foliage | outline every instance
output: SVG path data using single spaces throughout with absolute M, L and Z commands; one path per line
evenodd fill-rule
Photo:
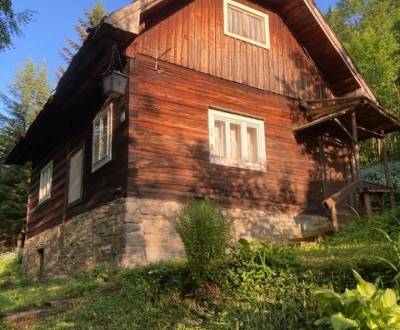
M 175 228 L 183 243 L 185 250 L 192 278 L 196 285 L 200 286 L 213 278 L 218 272 L 225 259 L 226 250 L 230 240 L 230 232 L 231 222 L 223 216 L 217 204 L 207 199 L 203 201 L 198 201 L 194 200 L 189 203 L 177 214 L 173 220 Z
M 29 166 L 18 167 L 16 166 L 8 166 L 4 164 L 7 154 L 10 152 L 14 145 L 25 132 L 27 128 L 42 108 L 49 97 L 51 88 L 48 82 L 47 73 L 47 69 L 44 63 L 37 65 L 30 59 L 18 70 L 14 81 L 8 86 L 8 94 L 0 94 L 0 98 L 4 106 L 5 114 L 0 117 L 0 198 L 1 202 L 0 207 L 0 240 L 5 237 L 15 244 L 16 237 L 23 227 L 26 210 L 27 193 L 29 186 L 28 182 L 30 174 L 30 170 Z
M 368 181 L 382 184 L 386 184 L 383 166 L 380 164 L 375 165 L 371 165 L 365 168 L 362 172 L 363 178 Z M 389 163 L 389 170 L 391 175 L 393 186 L 395 190 L 397 200 L 400 204 L 400 161 L 397 161 Z
M 72 59 L 75 54 L 80 48 L 82 44 L 86 39 L 90 31 L 97 27 L 101 23 L 103 19 L 107 14 L 107 12 L 103 2 L 101 1 L 93 5 L 93 7 L 88 10 L 84 12 L 84 18 L 79 18 L 77 22 L 74 26 L 74 29 L 78 37 L 78 41 L 77 41 L 70 37 L 67 40 L 66 45 L 61 48 L 60 54 L 61 58 L 68 64 L 70 63 Z M 58 67 L 58 76 L 61 77 L 66 70 L 62 67 Z
M 260 241 L 250 242 L 244 239 L 240 239 L 236 251 L 230 263 L 229 278 L 233 283 L 248 286 L 253 286 L 258 281 L 262 279 L 265 280 L 280 276 L 281 272 L 286 272 L 299 264 L 293 249 L 288 246 L 278 246 L 274 247 L 267 242 Z
M 30 279 L 20 274 L 15 253 L 0 257 L 0 312 L 22 310 L 36 306 L 44 307 L 46 301 L 58 299 L 71 299 L 71 304 L 58 314 L 43 317 L 29 325 L 29 329 L 261 329 L 273 330 L 280 329 L 327 329 L 325 325 L 315 326 L 314 321 L 319 318 L 317 301 L 312 293 L 316 288 L 333 286 L 335 292 L 342 292 L 348 287 L 353 287 L 356 283 L 352 271 L 354 267 L 365 278 L 373 271 L 381 269 L 383 262 L 370 256 L 377 255 L 393 260 L 389 254 L 385 254 L 389 248 L 388 241 L 374 227 L 388 231 L 392 238 L 400 233 L 400 226 L 393 217 L 400 215 L 400 209 L 344 226 L 341 233 L 320 242 L 308 243 L 303 246 L 288 245 L 280 246 L 257 242 L 250 243 L 242 240 L 224 265 L 216 280 L 221 289 L 221 295 L 212 300 L 197 301 L 190 293 L 192 283 L 188 263 L 182 259 L 129 269 L 114 269 L 106 265 L 87 273 L 77 274 L 69 277 L 41 282 Z M 5 259 L 10 266 L 4 268 Z M 22 329 L 18 323 L 15 328 Z
M 376 258 L 384 263 L 389 269 L 382 268 L 381 272 L 379 275 L 378 279 L 382 281 L 386 285 L 395 285 L 400 288 L 400 233 L 398 233 L 397 239 L 392 238 L 388 233 L 378 228 L 376 230 L 382 234 L 386 239 L 390 248 L 391 252 L 391 258 L 385 258 L 380 256 L 376 257 Z
M 315 324 L 318 326 L 324 325 L 325 326 L 330 325 L 334 330 L 355 329 L 393 329 L 400 328 L 400 307 L 397 303 L 399 298 L 394 290 L 390 289 L 380 289 L 375 285 L 365 281 L 356 271 L 352 271 L 357 281 L 357 288 L 352 290 L 347 290 L 342 294 L 338 294 L 334 291 L 329 289 L 320 289 L 315 291 L 316 298 L 321 301 L 321 306 L 320 311 L 322 316 Z
M 398 0 L 339 0 L 336 6 L 327 12 L 327 18 L 330 24 L 336 32 L 366 80 L 372 88 L 382 105 L 396 114 L 400 116 L 400 35 L 399 31 L 400 11 L 400 4 Z M 373 161 L 378 159 L 376 143 L 370 140 L 364 147 L 363 158 L 367 161 Z M 388 138 L 388 146 L 400 156 L 400 150 L 398 142 L 398 134 Z
M 20 26 L 27 24 L 32 18 L 33 12 L 29 10 L 26 10 L 18 13 L 14 11 L 12 4 L 12 0 L 1 0 L 0 3 L 0 51 L 4 51 L 7 47 L 8 49 L 12 44 L 12 37 L 21 35 Z

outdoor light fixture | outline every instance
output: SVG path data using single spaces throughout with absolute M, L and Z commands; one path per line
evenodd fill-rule
M 125 95 L 127 85 L 128 81 L 128 77 L 124 74 L 119 71 L 114 70 L 105 74 L 104 78 L 103 79 L 103 89 L 104 95 L 105 95 L 111 98 L 119 98 Z

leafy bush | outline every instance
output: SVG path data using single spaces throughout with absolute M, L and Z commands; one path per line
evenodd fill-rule
M 174 226 L 184 245 L 191 276 L 196 285 L 200 286 L 213 279 L 225 259 L 226 252 L 230 239 L 230 234 L 231 222 L 223 216 L 217 204 L 207 199 L 203 201 L 192 201 L 185 206 L 176 216 L 173 220 Z
M 338 294 L 332 290 L 326 289 L 320 289 L 315 291 L 315 295 L 321 303 L 320 312 L 321 318 L 314 323 L 318 326 L 331 326 L 334 330 L 355 329 L 396 329 L 400 328 L 400 306 L 396 303 L 399 299 L 394 290 L 390 289 L 378 289 L 376 285 L 365 281 L 356 271 L 352 271 L 357 281 L 357 288 L 352 290 L 347 290 L 342 294 Z

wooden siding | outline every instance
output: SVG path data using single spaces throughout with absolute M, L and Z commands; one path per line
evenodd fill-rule
M 321 212 L 321 203 L 323 199 L 318 149 L 313 138 L 306 144 L 298 144 L 291 129 L 304 121 L 303 115 L 294 100 L 193 71 L 176 65 L 160 63 L 160 71 L 154 70 L 154 59 L 138 54 L 131 64 L 130 89 L 130 124 L 129 165 L 130 173 L 127 193 L 144 197 L 175 198 L 201 197 L 206 195 L 228 206 L 257 207 L 276 209 L 284 212 L 288 207 L 298 206 L 310 211 Z M 265 173 L 211 164 L 209 160 L 208 119 L 208 110 L 210 106 L 219 109 L 263 119 L 265 123 L 265 133 L 267 169 Z M 337 170 L 332 166 L 331 171 Z
M 76 215 L 94 208 L 110 200 L 126 195 L 127 169 L 127 120 L 121 123 L 121 114 L 127 110 L 126 101 L 114 106 L 113 125 L 113 137 L 112 160 L 93 173 L 91 172 L 92 156 L 92 120 L 101 107 L 104 101 L 100 99 L 91 109 L 86 109 L 84 113 L 77 117 L 69 125 L 68 133 L 69 137 L 63 139 L 63 143 L 57 145 L 44 156 L 40 155 L 33 161 L 33 165 L 28 209 L 27 236 L 31 237 L 47 229 L 62 223 L 72 217 Z M 81 147 L 84 147 L 83 195 L 81 201 L 69 207 L 67 204 L 68 160 L 70 156 Z M 38 197 L 40 169 L 53 159 L 53 178 L 51 195 L 50 199 L 38 205 Z
M 311 59 L 297 41 L 280 16 L 274 11 L 258 5 L 253 1 L 239 0 L 239 2 L 261 11 L 269 15 L 271 48 L 266 49 L 225 35 L 223 25 L 223 0 L 200 0 L 188 1 L 179 1 L 175 8 L 171 6 L 162 13 L 145 19 L 146 30 L 135 40 L 128 50 L 128 54 L 141 53 L 154 57 L 162 55 L 163 60 L 218 77 L 248 85 L 260 89 L 296 98 L 320 98 L 331 97 L 331 92 Z

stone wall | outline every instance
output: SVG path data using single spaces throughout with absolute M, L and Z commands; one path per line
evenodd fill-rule
M 80 271 L 88 270 L 105 262 L 118 266 L 128 267 L 183 256 L 184 252 L 183 246 L 178 236 L 171 225 L 170 218 L 182 207 L 182 203 L 155 199 L 121 198 L 75 217 L 64 224 L 48 230 L 26 241 L 23 260 L 23 270 L 32 275 L 38 275 L 41 268 L 45 277 L 53 277 Z M 299 239 L 314 237 L 331 230 L 331 225 L 327 218 L 321 216 L 305 214 L 299 209 L 291 208 L 282 213 L 277 211 L 252 209 L 247 210 L 239 209 L 223 209 L 224 214 L 234 221 L 233 232 L 235 237 L 244 237 L 250 239 L 261 239 L 276 240 Z
M 134 224 L 136 229 L 135 233 L 129 234 L 129 238 L 126 242 L 126 257 L 123 265 L 130 265 L 145 262 L 151 262 L 168 259 L 184 255 L 182 243 L 171 225 L 170 218 L 182 207 L 182 203 L 152 199 L 143 199 L 129 198 L 127 202 L 126 223 Z M 312 238 L 332 231 L 331 224 L 327 217 L 317 215 L 305 214 L 300 208 L 292 207 L 284 211 L 249 209 L 223 209 L 223 213 L 233 221 L 233 233 L 236 238 L 243 237 L 249 239 L 286 240 L 298 240 Z
M 104 262 L 118 265 L 124 247 L 123 238 L 123 230 L 125 203 L 125 199 L 118 199 L 93 210 L 81 214 L 71 219 L 64 224 L 47 230 L 27 240 L 25 244 L 22 265 L 24 271 L 29 274 L 35 276 L 39 275 L 41 258 L 38 251 L 42 250 L 43 255 L 42 277 L 56 277 L 82 270 L 88 270 Z

